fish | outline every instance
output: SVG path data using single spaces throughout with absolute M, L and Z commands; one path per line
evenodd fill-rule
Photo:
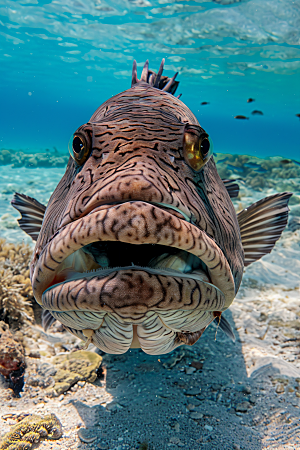
M 206 101 L 202 102 L 201 101 L 201 105 L 208 105 L 210 103 L 208 102 L 204 102 Z
M 231 170 L 243 173 L 244 171 L 243 167 L 239 167 L 229 164 L 227 164 L 227 168 Z
M 247 117 L 243 115 L 237 115 L 233 118 L 237 119 L 241 119 L 245 120 L 245 119 L 249 120 L 249 117 Z
M 261 167 L 259 164 L 252 162 L 248 162 L 250 163 L 246 163 L 245 162 L 244 167 L 250 168 L 254 168 L 255 169 Z
M 251 103 L 255 101 L 256 100 L 252 98 L 248 98 L 247 101 L 247 103 Z
M 244 167 L 253 169 L 255 172 L 260 173 L 265 173 L 268 171 L 262 167 L 262 166 L 258 164 L 253 162 L 248 162 L 250 163 L 246 163 L 243 165 Z
M 180 345 L 194 345 L 208 326 L 216 321 L 227 336 L 234 337 L 231 327 L 222 314 L 232 303 L 239 289 L 245 267 L 271 251 L 287 223 L 290 192 L 274 194 L 257 202 L 236 214 L 231 198 L 238 195 L 238 187 L 234 180 L 221 180 L 214 161 L 212 139 L 189 108 L 176 97 L 177 73 L 171 77 L 163 77 L 164 58 L 157 73 L 149 70 L 149 61 L 145 63 L 139 80 L 137 74 L 137 62 L 133 63 L 131 87 L 105 101 L 94 113 L 91 118 L 74 132 L 69 143 L 70 156 L 65 173 L 45 206 L 25 194 L 15 193 L 11 203 L 21 214 L 20 227 L 36 241 L 30 268 L 30 277 L 35 299 L 43 309 L 43 323 L 45 332 L 56 319 L 69 331 L 87 344 L 92 343 L 105 353 L 122 354 L 132 348 L 141 348 L 146 354 L 159 355 L 170 352 Z
M 258 110 L 254 110 L 250 113 L 253 115 L 262 115 L 260 116 L 264 115 L 262 111 Z
M 294 115 L 297 117 L 300 118 L 300 114 L 298 113 Z

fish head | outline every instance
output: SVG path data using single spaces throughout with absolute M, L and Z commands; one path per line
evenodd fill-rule
M 186 105 L 170 93 L 161 90 L 141 80 L 127 90 L 111 98 L 101 105 L 88 122 L 77 129 L 69 142 L 70 158 L 64 175 L 51 197 L 47 207 L 31 265 L 31 280 L 36 300 L 74 334 L 93 343 L 107 353 L 124 353 L 131 347 L 140 347 L 148 354 L 166 353 L 183 344 L 193 344 L 215 317 L 229 307 L 239 287 L 242 278 L 244 257 L 237 217 L 228 193 L 218 174 L 212 154 L 212 143 L 209 136 Z

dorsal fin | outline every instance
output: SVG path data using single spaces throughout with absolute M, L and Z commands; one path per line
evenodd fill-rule
M 27 233 L 32 239 L 36 241 L 38 237 L 42 224 L 46 207 L 35 199 L 31 197 L 19 193 L 15 193 L 11 203 L 12 206 L 19 211 L 22 217 L 18 221 L 19 225 L 23 231 Z
M 267 197 L 253 204 L 249 207 L 243 210 L 237 215 L 245 257 L 244 264 L 246 266 L 259 259 L 266 254 L 271 252 L 276 242 L 280 237 L 287 224 L 288 218 L 288 202 L 293 193 L 285 192 Z
M 148 59 L 144 66 L 140 81 L 137 77 L 137 64 L 135 59 L 133 63 L 132 76 L 132 82 L 131 87 L 141 81 L 146 82 L 150 85 L 161 90 L 165 91 L 174 95 L 179 84 L 175 79 L 178 73 L 177 73 L 171 78 L 162 75 L 165 60 L 163 59 L 161 63 L 157 74 L 155 72 L 148 69 Z M 182 95 L 180 94 L 178 98 Z
M 234 182 L 237 180 L 223 179 L 222 180 L 227 191 L 230 197 L 231 198 L 235 198 L 238 196 L 239 192 L 239 187 L 237 183 Z

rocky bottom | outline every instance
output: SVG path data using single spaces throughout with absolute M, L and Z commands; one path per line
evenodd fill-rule
M 42 333 L 38 326 L 24 328 L 23 344 L 25 348 L 27 365 L 24 390 L 19 398 L 15 398 L 5 378 L 1 379 L 0 401 L 1 407 L 0 433 L 8 432 L 15 422 L 11 419 L 3 420 L 7 414 L 17 414 L 24 412 L 41 416 L 54 413 L 62 425 L 63 435 L 58 441 L 44 440 L 39 444 L 42 449 L 103 449 L 124 450 L 143 449 L 156 450 L 184 448 L 191 450 L 206 449 L 294 449 L 300 447 L 300 369 L 283 358 L 281 354 L 298 353 L 300 340 L 292 340 L 282 333 L 277 339 L 273 357 L 253 371 L 250 359 L 257 341 L 262 341 L 267 319 L 256 322 L 261 332 L 255 338 L 252 333 L 236 332 L 237 340 L 233 344 L 219 330 L 215 341 L 216 328 L 211 326 L 193 347 L 180 347 L 170 354 L 159 356 L 146 355 L 139 349 L 133 349 L 122 355 L 102 355 L 102 359 L 97 355 L 88 362 L 83 363 L 95 348 L 91 344 L 87 352 L 78 351 L 81 345 L 77 339 L 66 332 L 61 332 L 57 323 L 49 334 Z M 268 334 L 279 333 L 276 324 L 270 324 Z M 227 312 L 226 317 L 234 327 L 231 313 Z M 80 364 L 75 360 L 82 354 Z M 246 315 L 244 304 L 241 311 Z

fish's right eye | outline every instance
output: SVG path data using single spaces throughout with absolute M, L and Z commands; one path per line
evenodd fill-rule
M 76 163 L 80 166 L 86 161 L 90 153 L 91 147 L 90 143 L 91 141 L 89 135 L 83 130 L 79 130 L 72 135 L 69 141 L 68 147 L 70 155 Z
M 191 168 L 197 172 L 207 163 L 210 158 L 212 154 L 213 150 L 212 142 L 209 136 L 205 133 L 200 134 L 200 135 L 192 130 L 187 130 L 184 135 L 183 152 L 185 160 Z

